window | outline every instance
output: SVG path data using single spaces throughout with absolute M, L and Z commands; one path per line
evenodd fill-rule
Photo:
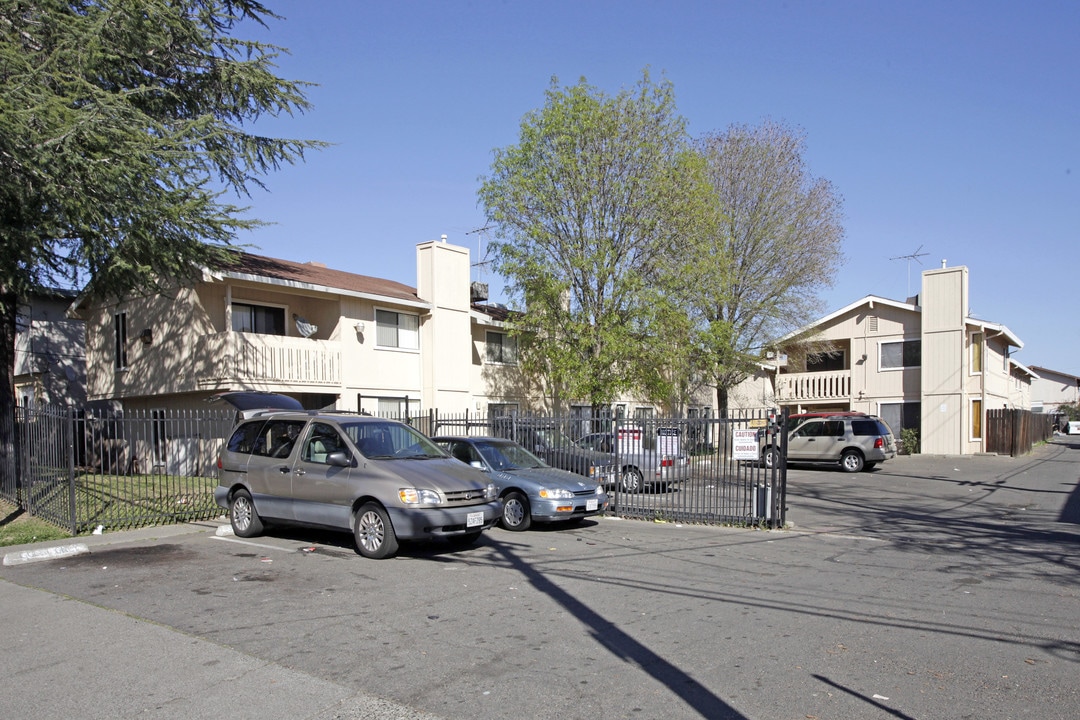
M 519 405 L 516 403 L 492 403 L 488 405 L 488 418 L 509 417 L 516 417 L 519 411 Z
M 301 457 L 303 461 L 319 464 L 328 464 L 328 457 L 331 453 L 344 451 L 348 454 L 348 447 L 337 431 L 328 424 L 316 422 L 312 423 L 310 435 L 304 447 Z
M 121 370 L 128 368 L 127 345 L 127 323 L 126 312 L 114 313 L 114 369 Z
M 972 434 L 971 436 L 973 440 L 982 440 L 982 403 L 981 399 L 973 399 L 971 403 L 972 412 L 971 419 Z
M 971 372 L 974 374 L 982 372 L 983 346 L 983 333 L 973 333 L 971 337 Z
M 233 302 L 232 307 L 232 331 L 285 336 L 285 310 L 281 307 L 272 307 Z
M 895 435 L 904 429 L 912 429 L 919 430 L 921 426 L 921 402 L 899 402 L 897 403 L 882 403 L 878 405 L 878 414 L 889 426 L 893 431 Z
M 488 331 L 486 334 L 486 361 L 490 363 L 517 364 L 517 349 L 516 338 L 505 333 Z
M 419 319 L 417 315 L 405 314 L 383 310 L 376 310 L 376 347 L 393 348 L 415 350 L 419 349 L 418 338 L 418 331 Z
M 884 342 L 880 344 L 880 369 L 884 370 L 917 367 L 921 366 L 921 340 L 905 340 L 904 341 Z
M 806 368 L 807 372 L 826 372 L 841 371 L 846 369 L 845 354 L 842 350 L 829 353 L 824 353 L 809 355 L 806 361 Z

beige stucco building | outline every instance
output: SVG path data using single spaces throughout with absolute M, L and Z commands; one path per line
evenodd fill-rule
M 81 297 L 74 309 L 86 321 L 87 399 L 120 401 L 127 408 L 149 410 L 202 407 L 206 398 L 226 390 L 267 390 L 295 395 L 308 407 L 379 413 L 422 413 L 498 415 L 519 411 L 553 410 L 542 387 L 525 379 L 518 367 L 515 340 L 506 330 L 507 308 L 486 303 L 486 294 L 470 278 L 470 251 L 444 239 L 417 245 L 417 288 L 388 280 L 336 270 L 317 263 L 301 263 L 245 254 L 229 270 L 204 274 L 200 282 L 167 293 L 102 303 Z M 1023 344 L 1006 326 L 974 318 L 968 312 L 968 268 L 960 266 L 924 271 L 920 296 L 904 303 L 870 295 L 825 317 L 778 343 L 790 351 L 765 357 L 757 373 L 729 392 L 730 412 L 780 407 L 790 411 L 853 410 L 882 415 L 894 429 L 919 428 L 923 453 L 964 454 L 980 452 L 986 411 L 996 408 L 1030 408 L 1033 372 L 1010 357 Z M 614 417 L 649 418 L 660 411 L 649 403 L 626 399 L 600 411 Z M 702 388 L 699 399 L 681 411 L 688 417 L 711 417 L 713 389 Z M 794 352 L 796 345 L 807 340 L 832 348 L 828 353 Z M 595 413 L 587 405 L 570 403 L 569 415 L 589 418 Z
M 851 410 L 881 415 L 898 435 L 902 428 L 918 428 L 923 453 L 970 454 L 982 451 L 986 411 L 998 408 L 1030 409 L 1032 381 L 1038 375 L 1011 358 L 1011 353 L 1024 345 L 1005 325 L 974 318 L 969 313 L 969 272 L 965 266 L 943 267 L 923 272 L 921 294 L 905 303 L 870 295 L 835 312 L 788 338 L 807 338 L 828 344 L 832 352 L 811 354 L 800 364 L 780 367 L 776 379 L 777 403 L 790 411 Z

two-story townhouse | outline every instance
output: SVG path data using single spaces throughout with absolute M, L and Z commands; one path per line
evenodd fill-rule
M 86 366 L 83 321 L 66 316 L 67 310 L 75 296 L 74 291 L 55 289 L 35 293 L 19 304 L 16 319 L 14 382 L 16 401 L 23 406 L 38 404 L 67 405 L 82 406 L 86 401 Z
M 436 408 L 440 413 L 502 414 L 511 410 L 543 408 L 543 390 L 523 379 L 517 365 L 516 346 L 506 326 L 507 308 L 483 302 L 476 283 L 470 283 L 470 250 L 448 243 L 443 239 L 417 245 L 417 288 L 381 278 L 337 270 L 317 262 L 302 263 L 243 252 L 229 268 L 204 273 L 198 282 L 123 300 L 80 296 L 71 312 L 86 321 L 89 399 L 113 401 L 130 410 L 200 409 L 212 395 L 229 390 L 262 390 L 292 395 L 307 407 L 405 415 Z
M 785 339 L 812 337 L 815 343 L 824 343 L 832 350 L 813 354 L 790 353 L 805 360 L 780 368 L 776 380 L 777 404 L 793 412 L 847 410 L 867 412 L 882 416 L 898 434 L 903 428 L 918 428 L 923 453 L 968 454 L 981 452 L 986 410 L 1009 407 L 1028 408 L 1033 372 L 1011 358 L 1012 351 L 1024 345 L 1006 326 L 972 317 L 969 312 L 969 271 L 965 266 L 943 267 L 922 272 L 922 292 L 906 303 L 869 295 L 811 324 Z

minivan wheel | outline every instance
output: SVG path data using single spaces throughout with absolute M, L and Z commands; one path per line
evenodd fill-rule
M 235 535 L 244 538 L 258 536 L 263 530 L 263 524 L 256 511 L 250 494 L 245 490 L 240 489 L 234 493 L 230 502 L 230 521 Z
M 512 531 L 526 531 L 531 525 L 531 511 L 527 497 L 520 492 L 510 492 L 504 498 L 504 503 L 501 524 L 504 529 Z
M 860 452 L 853 450 L 848 450 L 843 453 L 841 460 L 841 466 L 844 472 L 852 473 L 861 472 L 864 468 L 864 458 Z
M 355 528 L 354 532 L 357 548 L 362 556 L 374 559 L 382 559 L 393 556 L 398 548 L 398 542 L 388 515 L 384 509 L 376 503 L 367 503 L 360 508 L 356 515 Z
M 779 465 L 779 452 L 775 449 L 771 448 L 767 448 L 763 453 L 762 459 L 764 467 L 769 470 L 770 470 Z
M 634 467 L 630 467 L 623 470 L 621 477 L 620 488 L 623 492 L 630 493 L 635 493 L 643 491 L 643 477 L 641 471 Z

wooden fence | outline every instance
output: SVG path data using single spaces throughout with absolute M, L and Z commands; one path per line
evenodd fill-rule
M 1028 453 L 1036 442 L 1046 441 L 1053 436 L 1053 416 L 1017 409 L 993 409 L 986 412 L 986 427 L 985 448 L 986 452 L 1016 456 Z

